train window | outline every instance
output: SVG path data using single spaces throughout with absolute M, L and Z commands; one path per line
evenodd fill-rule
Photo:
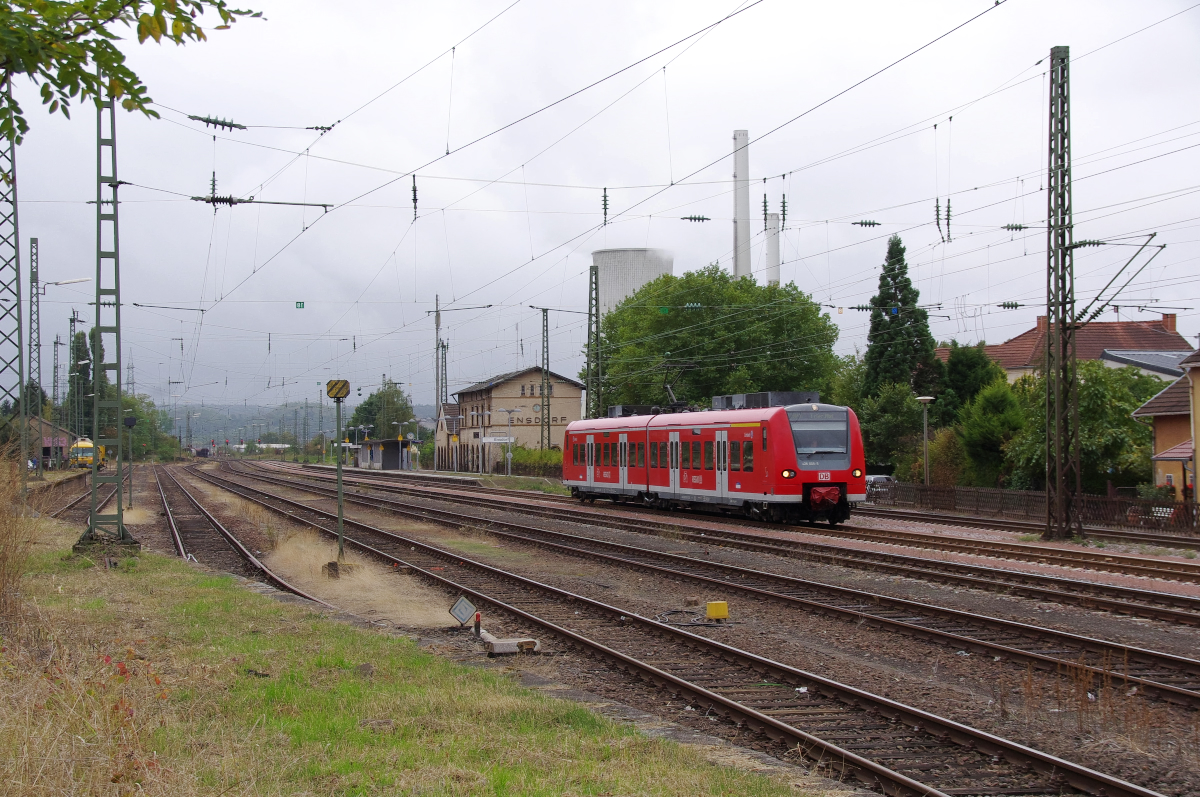
M 578 444 L 573 444 L 572 449 L 572 465 L 579 465 L 579 448 Z
M 681 468 L 684 470 L 691 470 L 691 448 L 685 440 L 682 445 L 682 455 Z M 700 460 L 698 456 L 696 460 Z
M 626 442 L 620 442 L 620 466 L 624 467 L 628 467 L 627 444 Z
M 658 457 L 658 442 L 650 442 L 650 468 L 659 468 Z
M 691 444 L 692 453 L 693 469 L 701 469 L 701 441 L 693 441 Z
M 670 450 L 670 467 L 675 470 L 678 466 L 678 442 L 672 440 Z
M 753 441 L 745 441 L 742 443 L 743 463 L 743 472 L 753 472 L 754 468 L 753 466 L 754 450 Z
M 731 441 L 729 450 L 730 458 L 729 469 L 732 471 L 741 471 L 741 444 L 737 441 Z
M 601 457 L 601 466 L 609 466 L 610 462 L 610 444 L 606 442 L 602 444 Z
M 713 441 L 706 441 L 703 443 L 704 451 L 704 470 L 713 470 L 714 464 L 714 456 Z
M 645 442 L 640 442 L 636 444 L 637 453 L 635 466 L 640 468 L 645 467 Z
M 669 445 L 667 442 L 660 443 L 659 454 L 659 468 L 670 468 Z
M 762 450 L 766 452 L 768 445 L 767 436 L 767 427 L 764 425 L 762 428 Z

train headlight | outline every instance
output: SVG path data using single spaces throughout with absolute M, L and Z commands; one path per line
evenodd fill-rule
M 852 470 L 852 476 L 855 478 L 859 478 L 863 476 L 863 470 L 856 468 Z
M 786 469 L 781 472 L 781 476 L 785 479 L 793 479 L 796 475 L 796 470 Z

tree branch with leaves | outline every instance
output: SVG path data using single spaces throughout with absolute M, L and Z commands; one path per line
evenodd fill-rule
M 19 0 L 15 2 L 0 2 L 0 60 L 5 90 L 0 96 L 0 136 L 19 143 L 30 128 L 23 110 L 11 93 L 12 78 L 23 75 L 40 88 L 40 98 L 51 114 L 60 113 L 69 118 L 71 103 L 100 98 L 103 94 L 120 100 L 123 108 L 157 118 L 145 85 L 128 65 L 120 44 L 125 40 L 113 30 L 122 26 L 136 33 L 138 42 L 169 40 L 177 45 L 208 40 L 201 22 L 210 11 L 220 20 L 213 30 L 227 30 L 241 17 L 261 17 L 261 12 L 231 8 L 225 0 Z

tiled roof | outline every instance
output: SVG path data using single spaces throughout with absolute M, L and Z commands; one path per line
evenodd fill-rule
M 1189 439 L 1152 457 L 1152 460 L 1163 461 L 1188 461 L 1194 458 L 1194 450 L 1193 441 Z
M 1180 364 L 1184 366 L 1195 366 L 1200 365 L 1200 350 L 1197 350 L 1182 360 Z
M 1139 368 L 1173 377 L 1182 376 L 1184 372 L 1178 365 L 1190 353 L 1186 351 L 1157 351 L 1117 350 L 1105 349 L 1100 359 L 1124 365 L 1131 365 Z
M 1135 417 L 1152 417 L 1166 415 L 1190 415 L 1189 384 L 1187 377 L 1180 377 L 1141 406 L 1131 414 Z
M 1079 360 L 1099 360 L 1106 349 L 1110 350 L 1163 352 L 1172 351 L 1192 352 L 1192 348 L 1184 337 L 1161 321 L 1090 322 L 1079 330 L 1076 337 L 1077 356 Z M 1038 326 L 1002 344 L 986 346 L 986 353 L 1005 369 L 1034 368 L 1041 366 L 1044 358 L 1047 325 L 1044 316 L 1039 318 Z
M 536 372 L 540 376 L 542 370 L 539 365 L 534 367 L 503 373 L 486 380 L 481 381 L 456 391 L 454 395 L 484 390 L 515 379 L 527 373 Z M 570 384 L 582 389 L 584 385 L 578 381 L 550 371 L 551 377 L 565 383 Z

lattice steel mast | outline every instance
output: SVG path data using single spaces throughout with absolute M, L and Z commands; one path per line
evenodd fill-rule
M 598 265 L 592 264 L 589 269 L 588 308 L 586 362 L 586 414 L 588 418 L 596 418 L 600 416 L 602 405 L 600 393 L 601 375 L 600 348 L 600 310 L 598 279 Z
M 40 297 L 38 243 L 38 238 L 30 238 L 29 269 L 30 274 L 29 297 L 29 336 L 28 359 L 30 374 L 29 378 L 34 386 L 32 407 L 27 407 L 30 422 L 35 418 L 39 420 L 38 425 L 37 444 L 31 447 L 31 453 L 36 452 L 37 463 L 36 478 L 43 479 L 42 440 L 44 433 L 41 423 L 41 397 L 42 391 L 41 380 L 42 376 L 40 355 L 41 351 L 40 338 Z M 33 437 L 31 429 L 31 442 Z
M 19 255 L 19 237 L 15 143 L 11 138 L 6 147 L 0 146 L 0 371 L 0 403 L 6 402 L 13 410 L 19 429 L 21 462 L 20 469 L 23 491 L 27 474 L 25 463 L 28 459 L 28 425 L 25 401 L 25 364 L 23 347 L 22 302 Z M 11 80 L 5 86 L 5 91 L 11 94 Z
M 550 389 L 548 322 L 548 308 L 542 308 L 542 350 L 540 400 L 540 449 L 547 450 L 551 448 L 550 401 Z
M 76 547 L 100 544 L 138 545 L 123 524 L 123 498 L 121 488 L 125 468 L 121 430 L 122 406 L 120 261 L 119 256 L 119 216 L 117 160 L 114 97 L 97 100 L 96 266 L 95 281 L 95 303 L 91 347 L 93 455 L 89 523 Z M 114 512 L 101 512 L 108 496 L 101 497 L 102 485 L 114 484 Z M 105 449 L 111 469 L 101 470 L 101 446 Z M 103 377 L 110 372 L 114 381 L 107 391 Z
M 1080 468 L 1076 334 L 1079 325 L 1075 313 L 1070 135 L 1069 47 L 1059 46 L 1051 49 L 1049 73 L 1048 148 L 1047 332 L 1045 358 L 1046 400 L 1046 522 L 1044 538 L 1060 540 L 1083 534 L 1076 498 L 1082 493 Z

